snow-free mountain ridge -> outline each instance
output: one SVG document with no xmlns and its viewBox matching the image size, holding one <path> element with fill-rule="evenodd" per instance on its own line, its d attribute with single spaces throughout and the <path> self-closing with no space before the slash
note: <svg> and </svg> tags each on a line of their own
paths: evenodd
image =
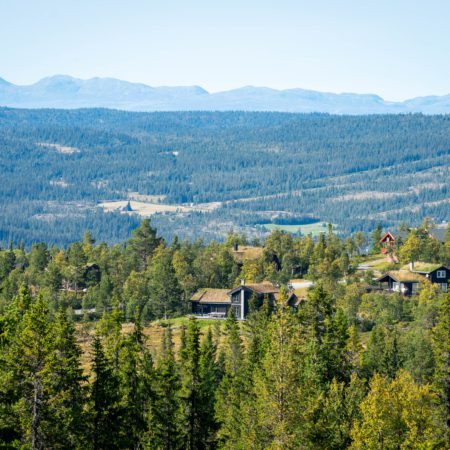
<svg viewBox="0 0 450 450">
<path fill-rule="evenodd" d="M 339 94 L 300 89 L 279 90 L 263 87 L 248 86 L 223 92 L 211 93 L 198 86 L 166 87 L 153 87 L 139 83 L 133 83 L 112 78 L 95 78 L 84 80 L 64 75 L 56 75 L 41 80 L 31 85 L 19 86 L 0 78 L 0 106 L 24 108 L 76 108 L 101 107 L 135 111 L 155 111 L 208 110 L 222 111 L 233 110 L 299 112 L 320 112 L 340 114 L 413 113 L 419 112 L 427 114 L 450 114 L 450 95 L 420 97 L 400 102 L 389 102 L 376 95 L 347 93 Z"/>
</svg>

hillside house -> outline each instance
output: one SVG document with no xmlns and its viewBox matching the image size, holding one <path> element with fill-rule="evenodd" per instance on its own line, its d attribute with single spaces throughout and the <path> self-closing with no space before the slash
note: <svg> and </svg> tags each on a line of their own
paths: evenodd
<svg viewBox="0 0 450 450">
<path fill-rule="evenodd" d="M 228 293 L 229 289 L 223 289 L 203 288 L 194 293 L 190 300 L 192 307 L 192 313 L 196 315 L 222 318 L 227 316 L 231 303 Z"/>
<path fill-rule="evenodd" d="M 390 271 L 377 279 L 382 289 L 388 291 L 399 292 L 407 296 L 413 295 L 418 293 L 420 288 L 420 284 L 427 280 L 439 285 L 442 292 L 448 292 L 448 284 L 450 277 L 450 269 L 443 265 L 437 264 L 419 263 L 413 263 L 399 270 Z"/>
<path fill-rule="evenodd" d="M 280 288 L 270 282 L 254 283 L 246 284 L 244 279 L 240 285 L 231 290 L 223 289 L 214 289 L 206 288 L 198 290 L 191 298 L 192 314 L 214 318 L 225 318 L 228 314 L 230 308 L 232 308 L 235 317 L 240 320 L 245 320 L 249 312 L 251 305 L 251 301 L 255 302 L 255 307 L 260 307 L 266 297 L 272 307 L 276 305 L 280 297 Z M 298 307 L 299 301 L 294 291 L 288 293 L 286 305 L 292 307 Z"/>
<path fill-rule="evenodd" d="M 389 231 L 384 234 L 379 241 L 381 245 L 381 253 L 386 254 L 393 250 L 395 246 L 398 246 L 405 242 L 406 238 L 408 237 L 409 231 L 403 231 L 399 231 L 395 234 Z M 448 225 L 440 225 L 431 227 L 424 231 L 424 236 L 428 235 L 431 238 L 436 239 L 439 243 L 444 243 Z"/>
<path fill-rule="evenodd" d="M 396 244 L 403 243 L 406 238 L 408 232 L 404 231 L 400 231 L 394 234 L 388 231 L 382 236 L 380 240 L 381 248 L 381 253 L 386 254 L 393 250 Z"/>
</svg>

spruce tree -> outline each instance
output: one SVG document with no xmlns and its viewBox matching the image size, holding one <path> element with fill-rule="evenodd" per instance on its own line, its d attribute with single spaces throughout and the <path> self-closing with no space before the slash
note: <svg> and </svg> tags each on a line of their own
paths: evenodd
<svg viewBox="0 0 450 450">
<path fill-rule="evenodd" d="M 209 329 L 205 339 L 200 348 L 199 369 L 199 376 L 200 380 L 199 389 L 199 410 L 200 436 L 198 448 L 209 449 L 215 448 L 215 434 L 217 430 L 217 424 L 214 413 L 215 401 L 215 394 L 217 386 L 216 347 L 213 341 L 213 337 L 211 329 Z"/>
<path fill-rule="evenodd" d="M 43 419 L 46 428 L 47 444 L 50 448 L 79 448 L 85 445 L 84 441 L 86 422 L 84 411 L 86 389 L 84 385 L 86 379 L 83 375 L 83 371 L 80 365 L 81 350 L 76 341 L 75 330 L 74 326 L 65 313 L 61 311 L 57 314 L 52 326 L 50 337 L 52 341 L 52 350 L 48 353 L 43 371 L 44 387 L 44 396 L 48 398 L 47 405 Z"/>
<path fill-rule="evenodd" d="M 94 450 L 103 450 L 121 448 L 123 435 L 123 419 L 120 401 L 119 380 L 114 371 L 113 364 L 105 354 L 103 348 L 100 338 L 95 335 L 92 345 L 92 369 L 93 379 L 90 387 L 89 404 L 89 417 L 91 426 L 90 433 L 90 444 Z"/>
<path fill-rule="evenodd" d="M 434 384 L 438 393 L 444 416 L 446 423 L 446 444 L 450 449 L 450 294 L 447 294 L 442 301 L 439 313 L 438 324 L 432 329 L 434 357 L 436 365 L 434 376 Z"/>
<path fill-rule="evenodd" d="M 299 428 L 302 423 L 300 419 L 300 392 L 299 385 L 301 380 L 300 375 L 300 358 L 299 351 L 302 345 L 302 338 L 299 333 L 299 328 L 290 310 L 284 308 L 280 303 L 278 310 L 273 317 L 268 328 L 269 342 L 267 351 L 264 356 L 260 368 L 256 373 L 254 378 L 255 400 L 255 410 L 251 418 L 255 420 L 247 420 L 252 429 L 249 435 L 250 441 L 246 443 L 247 447 L 260 448 L 281 448 L 292 449 L 301 447 L 302 443 L 299 433 Z"/>
<path fill-rule="evenodd" d="M 202 430 L 201 415 L 200 411 L 201 407 L 201 400 L 200 389 L 201 383 L 199 366 L 200 356 L 200 330 L 196 318 L 191 318 L 188 325 L 186 336 L 186 342 L 185 357 L 181 365 L 182 381 L 181 395 L 184 421 L 185 444 L 187 449 L 192 450 L 201 448 L 202 443 L 200 437 Z"/>
<path fill-rule="evenodd" d="M 19 324 L 7 358 L 7 363 L 10 369 L 10 377 L 8 381 L 18 389 L 21 399 L 14 405 L 19 421 L 24 443 L 29 445 L 33 450 L 45 448 L 48 444 L 46 430 L 44 423 L 45 412 L 48 405 L 48 399 L 45 392 L 46 364 L 49 355 L 53 350 L 48 305 L 40 293 L 36 300 L 25 313 L 23 321 Z"/>
<path fill-rule="evenodd" d="M 127 448 L 134 449 L 142 448 L 147 428 L 149 405 L 153 395 L 152 387 L 153 377 L 153 365 L 151 356 L 144 345 L 143 338 L 139 325 L 135 325 L 135 329 L 123 342 L 120 351 L 120 384 L 122 400 L 122 404 L 124 412 L 124 444 Z"/>
<path fill-rule="evenodd" d="M 179 392 L 181 383 L 174 356 L 171 327 L 167 327 L 165 331 L 163 341 L 162 351 L 157 363 L 154 375 L 153 394 L 151 401 L 148 422 L 148 436 L 147 440 L 149 448 L 163 450 L 176 450 L 181 448 L 183 441 L 181 425 L 180 397 Z"/>
</svg>

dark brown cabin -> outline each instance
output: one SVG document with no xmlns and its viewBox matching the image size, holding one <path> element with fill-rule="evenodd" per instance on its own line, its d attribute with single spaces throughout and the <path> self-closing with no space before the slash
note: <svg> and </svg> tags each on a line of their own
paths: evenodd
<svg viewBox="0 0 450 450">
<path fill-rule="evenodd" d="M 246 284 L 244 279 L 238 287 L 231 290 L 202 288 L 194 294 L 191 299 L 192 309 L 192 314 L 216 318 L 225 318 L 232 307 L 234 316 L 240 320 L 245 320 L 252 306 L 258 308 L 263 304 L 264 299 L 268 300 L 270 307 L 274 307 L 279 299 L 280 295 L 280 288 L 270 282 L 254 283 Z M 298 307 L 297 297 L 294 292 L 289 292 L 287 302 L 288 306 Z"/>
</svg>

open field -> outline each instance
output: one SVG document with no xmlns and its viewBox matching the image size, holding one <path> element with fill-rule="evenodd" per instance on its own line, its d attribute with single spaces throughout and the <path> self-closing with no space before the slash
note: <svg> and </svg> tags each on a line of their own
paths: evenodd
<svg viewBox="0 0 450 450">
<path fill-rule="evenodd" d="M 77 147 L 67 146 L 59 145 L 61 144 L 51 143 L 40 142 L 36 144 L 38 145 L 38 146 L 46 148 L 53 149 L 59 153 L 63 154 L 67 154 L 80 153 L 80 149 Z"/>
<path fill-rule="evenodd" d="M 130 201 L 132 211 L 142 216 L 150 216 L 157 213 L 167 212 L 178 213 L 183 213 L 190 212 L 196 210 L 196 208 L 176 205 L 172 205 L 156 203 L 150 203 L 138 201 Z M 106 211 L 106 212 L 110 212 L 120 210 L 124 210 L 129 202 L 127 201 L 113 201 L 109 202 L 103 202 L 97 205 Z"/>
<path fill-rule="evenodd" d="M 370 255 L 363 257 L 359 264 L 360 268 L 366 268 L 362 270 L 367 270 L 369 269 L 374 271 L 375 275 L 380 275 L 384 272 L 392 268 L 394 264 L 388 257 L 380 254 L 375 255 Z"/>
<path fill-rule="evenodd" d="M 131 211 L 141 216 L 146 217 L 159 213 L 187 213 L 196 211 L 197 212 L 209 212 L 217 208 L 221 204 L 218 202 L 214 202 L 195 205 L 191 206 L 183 205 L 175 205 L 149 202 L 147 201 L 140 201 L 130 200 Z M 127 200 L 120 201 L 108 201 L 97 204 L 101 208 L 106 212 L 120 211 L 128 213 L 129 212 L 125 210 L 129 201 Z M 161 196 L 143 196 L 146 197 L 152 197 L 161 199 Z"/>
<path fill-rule="evenodd" d="M 311 235 L 316 236 L 327 231 L 327 224 L 322 222 L 318 223 L 309 224 L 301 225 L 289 225 L 267 224 L 259 224 L 270 231 L 277 229 L 285 231 L 292 233 L 296 233 L 300 230 L 303 235 L 313 234 Z M 335 227 L 337 225 L 332 225 Z"/>
</svg>

